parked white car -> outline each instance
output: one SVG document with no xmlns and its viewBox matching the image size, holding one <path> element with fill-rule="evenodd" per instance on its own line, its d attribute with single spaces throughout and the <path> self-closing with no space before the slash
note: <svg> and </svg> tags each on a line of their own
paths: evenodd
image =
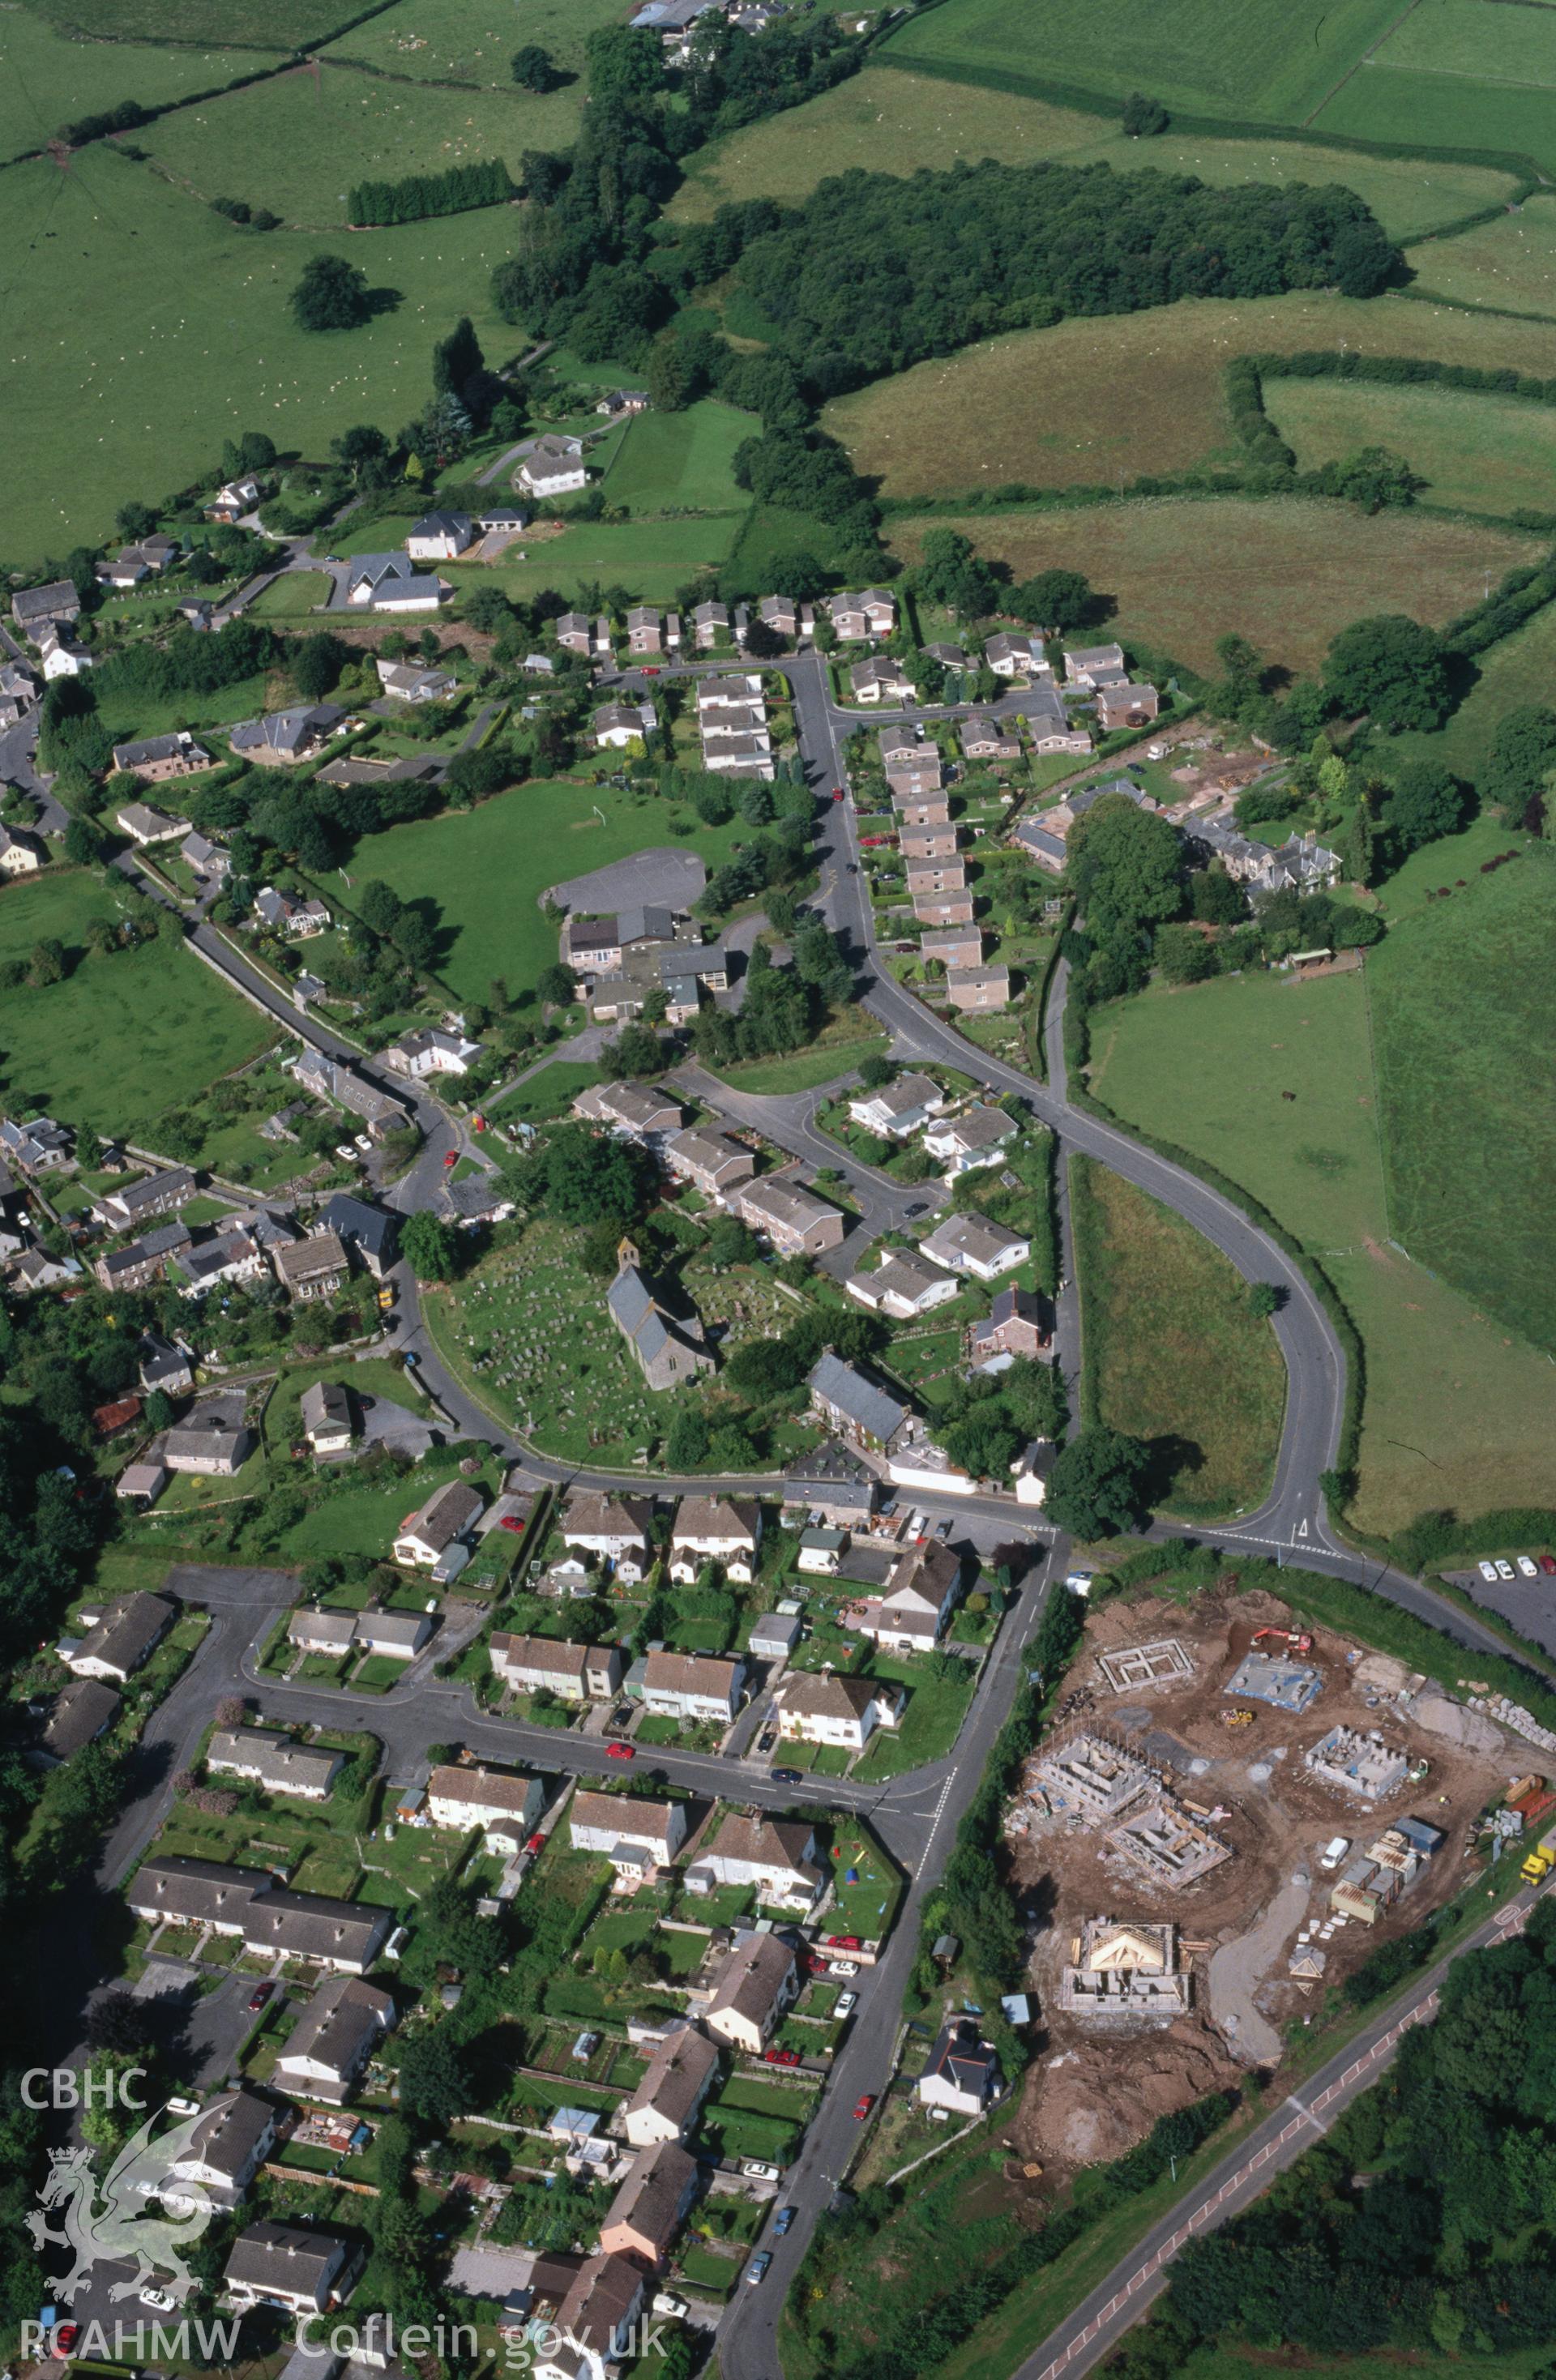
<svg viewBox="0 0 1556 2380">
<path fill-rule="evenodd" d="M 1516 1558 L 1516 1566 L 1520 1573 L 1526 1577 L 1534 1578 L 1539 1575 L 1537 1563 L 1528 1556 L 1523 1555 Z"/>
<path fill-rule="evenodd" d="M 1493 1560 L 1484 1560 L 1477 1564 L 1481 1577 L 1488 1583 L 1496 1583 L 1498 1576 L 1497 1565 Z"/>
</svg>

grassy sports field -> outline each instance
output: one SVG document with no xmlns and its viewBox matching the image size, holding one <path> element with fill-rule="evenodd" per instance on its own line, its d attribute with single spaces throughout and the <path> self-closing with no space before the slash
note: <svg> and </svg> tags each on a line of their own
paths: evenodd
<svg viewBox="0 0 1556 2380">
<path fill-rule="evenodd" d="M 7 552 L 19 564 L 111 536 L 114 510 L 129 496 L 156 496 L 217 465 L 224 438 L 263 427 L 282 446 L 322 453 L 345 424 L 386 419 L 395 427 L 428 392 L 430 347 L 459 310 L 468 310 L 490 356 L 503 360 L 515 352 L 516 334 L 494 316 L 488 302 L 491 269 L 507 251 L 511 217 L 503 208 L 372 235 L 372 279 L 403 292 L 400 307 L 352 334 L 310 337 L 294 327 L 286 302 L 304 263 L 320 247 L 316 235 L 238 231 L 141 165 L 100 144 L 74 155 L 67 176 L 45 161 L 7 171 L 12 313 L 7 412 L 9 434 L 29 463 L 6 492 Z M 61 386 L 79 393 L 76 412 L 59 403 Z M 81 407 L 92 429 L 81 435 Z"/>
<path fill-rule="evenodd" d="M 539 911 L 539 898 L 551 885 L 653 846 L 684 845 L 715 866 L 751 831 L 736 819 L 720 829 L 704 826 L 687 806 L 560 781 L 532 783 L 467 810 L 396 827 L 360 844 L 352 872 L 386 882 L 406 900 L 429 904 L 443 929 L 437 973 L 461 999 L 486 1001 L 492 978 L 502 977 L 515 996 L 557 956 L 556 927 Z"/>
<path fill-rule="evenodd" d="M 1118 608 L 1112 626 L 1195 667 L 1213 667 L 1216 638 L 1236 628 L 1270 659 L 1296 671 L 1315 667 L 1341 625 L 1371 611 L 1395 609 L 1400 586 L 1408 584 L 1414 615 L 1438 625 L 1482 597 L 1487 569 L 1496 574 L 1540 554 L 1543 541 L 1529 535 L 1404 510 L 1368 516 L 1321 499 L 1182 498 L 1045 512 L 898 518 L 888 523 L 893 548 L 911 559 L 927 527 L 951 525 L 966 531 L 981 551 L 1008 563 L 1016 582 L 1049 565 L 1075 567 L 1114 598 Z"/>
<path fill-rule="evenodd" d="M 1015 333 L 921 365 L 828 405 L 823 424 L 848 447 L 859 470 L 881 477 L 888 497 L 935 496 L 1017 480 L 1046 486 L 1109 484 L 1240 456 L 1224 408 L 1224 368 L 1236 355 L 1265 349 L 1347 348 L 1547 372 L 1550 343 L 1548 326 L 1423 303 L 1392 294 L 1367 302 L 1295 292 L 1267 300 L 1197 300 L 1126 315 L 1070 320 L 1049 331 Z"/>
<path fill-rule="evenodd" d="M 1365 199 L 1394 238 L 1413 238 L 1496 200 L 1513 187 L 1507 176 L 1477 166 L 1378 159 L 1295 140 L 1219 140 L 1169 133 L 1148 142 L 1128 140 L 1112 120 L 1027 97 L 902 70 L 902 65 L 874 65 L 798 109 L 733 133 L 683 162 L 687 178 L 667 210 L 673 220 L 705 220 L 720 204 L 759 193 L 797 202 L 822 178 L 856 168 L 904 174 L 990 157 L 1009 164 L 1106 162 L 1123 171 L 1150 168 L 1173 174 L 1190 173 L 1211 184 L 1343 181 Z"/>
<path fill-rule="evenodd" d="M 1101 1422 L 1157 1444 L 1160 1475 L 1154 1490 L 1165 1508 L 1191 1520 L 1222 1517 L 1256 1507 L 1268 1489 L 1279 1444 L 1285 1394 L 1284 1369 L 1270 1322 L 1251 1314 L 1244 1282 L 1225 1258 L 1186 1223 L 1104 1166 L 1076 1158 L 1071 1182 L 1088 1394 Z"/>
<path fill-rule="evenodd" d="M 580 102 L 577 86 L 541 98 L 509 85 L 503 91 L 448 90 L 435 85 L 397 80 L 325 63 L 315 71 L 306 67 L 169 115 L 138 137 L 158 164 L 204 200 L 225 195 L 269 207 L 292 225 L 313 231 L 346 225 L 348 190 L 360 180 L 442 171 L 456 164 L 501 156 L 517 176 L 524 149 L 565 147 L 574 137 Z M 352 253 L 377 284 L 379 245 L 393 234 L 363 235 Z M 444 219 L 417 231 L 434 237 Z"/>
<path fill-rule="evenodd" d="M 1513 212 L 1445 240 L 1428 240 L 1412 249 L 1406 256 L 1420 289 L 1449 300 L 1556 318 L 1556 203 L 1538 193 Z"/>
<path fill-rule="evenodd" d="M 1489 28 L 1482 0 L 1422 0 L 1403 13 L 1376 50 L 1322 107 L 1316 119 L 1319 128 L 1380 140 L 1528 153 L 1547 168 L 1556 158 L 1556 122 L 1550 97 L 1556 87 L 1556 24 L 1542 7 L 1517 8 Z"/>
<path fill-rule="evenodd" d="M 1556 1047 L 1556 990 L 1549 963 L 1556 856 L 1548 844 L 1532 844 L 1515 863 L 1485 877 L 1475 871 L 1449 901 L 1439 899 L 1385 942 L 1368 962 L 1374 1043 L 1389 1178 L 1392 1232 L 1416 1260 L 1457 1284 L 1496 1318 L 1544 1349 L 1556 1348 L 1556 1286 L 1550 1261 L 1549 1208 L 1538 1188 L 1556 1178 L 1556 1111 L 1530 1080 L 1529 1053 Z M 1525 838 L 1506 836 L 1502 848 L 1521 848 Z"/>
<path fill-rule="evenodd" d="M 1383 445 L 1403 456 L 1428 484 L 1424 493 L 1428 503 L 1507 517 L 1519 509 L 1548 510 L 1556 472 L 1556 410 L 1492 395 L 1422 387 L 1398 388 L 1357 382 L 1270 379 L 1264 387 L 1266 411 L 1305 470 L 1344 457 L 1366 446 Z"/>
<path fill-rule="evenodd" d="M 1100 0 L 1095 9 L 1077 8 L 1072 0 L 1041 0 L 1019 8 L 1013 0 L 944 0 L 944 5 L 910 20 L 889 42 L 893 54 L 967 80 L 1040 93 L 1045 80 L 1064 79 L 1120 97 L 1135 90 L 1149 91 L 1171 108 L 1229 118 L 1301 124 L 1390 24 L 1397 12 L 1391 0 L 1347 0 L 1332 9 L 1315 0 L 1286 7 L 1278 0 L 1256 0 L 1230 14 L 1217 0 L 1185 0 L 1165 12 L 1142 0 Z"/>
<path fill-rule="evenodd" d="M 387 74 L 513 88 L 509 61 L 520 44 L 541 44 L 565 73 L 581 75 L 587 36 L 599 28 L 623 21 L 617 0 L 396 0 L 395 6 L 360 24 L 330 45 L 327 55 L 339 59 L 359 59 Z"/>
<path fill-rule="evenodd" d="M 715 515 L 612 524 L 584 521 L 553 535 L 529 535 L 492 567 L 491 576 L 514 595 L 529 596 L 552 588 L 572 597 L 584 580 L 623 586 L 644 602 L 665 602 L 675 598 L 677 589 L 707 568 L 718 569 L 731 551 L 746 516 L 734 510 Z"/>
<path fill-rule="evenodd" d="M 39 941 L 57 938 L 66 947 L 70 970 L 64 982 L 6 990 L 3 1094 L 7 1111 L 24 1115 L 39 1109 L 108 1134 L 146 1135 L 158 1113 L 192 1097 L 211 1082 L 263 1048 L 274 1030 L 177 944 L 157 941 L 103 957 L 87 953 L 85 933 L 94 921 L 122 916 L 111 892 L 85 871 L 70 870 L 9 885 L 0 894 L 0 961 L 25 960 Z"/>
<path fill-rule="evenodd" d="M 733 479 L 733 456 L 744 440 L 760 431 L 757 417 L 714 400 L 707 400 L 678 413 L 649 412 L 632 420 L 605 474 L 603 485 L 608 504 L 628 505 L 634 514 L 686 508 L 705 512 L 743 514 L 750 500 Z"/>
<path fill-rule="evenodd" d="M 1298 986 L 1261 974 L 1173 992 L 1159 991 L 1108 1008 L 1094 1025 L 1091 1087 L 1118 1115 L 1204 1159 L 1250 1192 L 1321 1261 L 1361 1331 L 1368 1374 L 1355 1518 L 1368 1531 L 1389 1532 L 1428 1506 L 1452 1506 L 1465 1513 L 1556 1499 L 1556 1372 L 1542 1354 L 1388 1244 L 1392 1231 L 1364 978 L 1356 974 Z M 1485 1219 L 1489 1242 L 1528 1189 L 1511 1169 L 1502 1177 L 1503 1204 Z M 1470 873 L 1450 842 L 1435 847 L 1444 876 Z M 1395 965 L 1404 966 L 1413 921 L 1402 927 Z M 1465 841 L 1479 857 L 1486 838 L 1475 830 Z"/>
</svg>

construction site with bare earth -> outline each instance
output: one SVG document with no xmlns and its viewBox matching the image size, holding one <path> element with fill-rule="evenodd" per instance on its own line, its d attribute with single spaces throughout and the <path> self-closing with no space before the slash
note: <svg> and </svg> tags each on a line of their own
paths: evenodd
<svg viewBox="0 0 1556 2380">
<path fill-rule="evenodd" d="M 1022 1910 L 1045 2041 L 1003 2137 L 1049 2179 L 1122 2154 L 1160 2118 L 1255 2069 L 1274 2074 L 1293 2036 L 1380 1945 L 1418 1926 L 1492 1857 L 1523 1856 L 1556 1811 L 1550 1751 L 1467 1678 L 1457 1698 L 1397 1660 L 1325 1629 L 1295 1630 L 1287 1608 L 1263 1593 L 1218 1592 L 1176 1606 L 1149 1596 L 1094 1609 L 1052 1728 L 1027 1761 L 1003 1821 L 1009 1880 Z"/>
</svg>

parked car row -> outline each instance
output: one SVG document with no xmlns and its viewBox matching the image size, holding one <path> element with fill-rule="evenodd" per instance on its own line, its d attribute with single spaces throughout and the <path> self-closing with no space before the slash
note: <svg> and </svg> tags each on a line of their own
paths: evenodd
<svg viewBox="0 0 1556 2380">
<path fill-rule="evenodd" d="M 1542 1573 L 1556 1575 L 1556 1558 L 1547 1551 L 1535 1557 L 1521 1553 L 1511 1560 L 1501 1558 L 1480 1560 L 1477 1565 L 1480 1576 L 1487 1583 L 1512 1582 L 1518 1575 L 1527 1578 L 1537 1578 Z"/>
</svg>

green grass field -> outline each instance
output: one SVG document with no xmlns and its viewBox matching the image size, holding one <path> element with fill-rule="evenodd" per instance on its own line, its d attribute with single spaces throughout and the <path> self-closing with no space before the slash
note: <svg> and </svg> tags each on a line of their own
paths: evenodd
<svg viewBox="0 0 1556 2380">
<path fill-rule="evenodd" d="M 289 224 L 312 231 L 346 225 L 348 189 L 359 180 L 442 171 L 459 164 L 493 157 L 504 158 L 516 175 L 525 148 L 565 146 L 577 126 L 577 97 L 566 92 L 539 98 L 511 85 L 500 91 L 452 91 L 432 84 L 384 79 L 343 66 L 326 66 L 317 72 L 304 67 L 164 117 L 138 138 L 158 164 L 204 200 L 222 194 L 273 208 Z M 364 235 L 354 256 L 377 282 L 379 244 L 393 234 Z M 511 239 L 512 215 L 487 209 Z M 418 226 L 423 237 L 436 237 L 436 228 Z"/>
<path fill-rule="evenodd" d="M 0 895 L 0 960 L 25 959 L 40 940 L 59 939 L 74 959 L 64 982 L 6 991 L 2 1092 L 7 1111 L 23 1114 L 40 1109 L 107 1134 L 150 1135 L 154 1118 L 265 1047 L 274 1030 L 181 946 L 158 941 L 104 957 L 86 954 L 84 934 L 93 920 L 120 916 L 114 896 L 85 872 L 72 870 L 7 886 Z"/>
<path fill-rule="evenodd" d="M 1514 211 L 1448 239 L 1426 241 L 1408 251 L 1407 261 L 1416 276 L 1416 288 L 1449 300 L 1556 318 L 1556 208 L 1539 193 Z"/>
<path fill-rule="evenodd" d="M 1556 1499 L 1556 1368 L 1455 1291 L 1389 1246 L 1391 1229 L 1364 979 L 1357 974 L 1296 987 L 1262 974 L 1173 993 L 1160 991 L 1106 1009 L 1094 1025 L 1091 1087 L 1119 1116 L 1205 1160 L 1246 1189 L 1319 1258 L 1356 1323 L 1366 1349 L 1367 1379 L 1355 1517 L 1360 1527 L 1384 1534 L 1429 1506 L 1453 1506 L 1465 1513 Z M 1477 874 L 1485 834 L 1473 830 L 1461 859 L 1452 840 L 1435 846 L 1441 881 Z M 1392 966 L 1406 969 L 1414 916 L 1401 927 Z M 1527 1200 L 1529 1184 L 1509 1177 L 1508 1196 Z"/>
<path fill-rule="evenodd" d="M 1367 200 L 1393 238 L 1413 238 L 1496 200 L 1512 187 L 1507 176 L 1483 167 L 1374 158 L 1294 140 L 1220 140 L 1169 133 L 1149 141 L 1130 140 L 1111 120 L 1027 97 L 902 70 L 909 62 L 893 44 L 884 58 L 802 107 L 732 133 L 684 161 L 685 183 L 667 210 L 673 220 L 704 220 L 722 203 L 760 193 L 797 203 L 824 177 L 856 169 L 903 173 L 991 158 L 1008 164 L 1106 162 L 1119 169 L 1189 173 L 1212 185 L 1341 181 Z"/>
<path fill-rule="evenodd" d="M 1342 458 L 1368 446 L 1382 445 L 1402 455 L 1425 481 L 1428 503 L 1506 517 L 1521 509 L 1548 510 L 1556 471 L 1556 409 L 1489 395 L 1443 389 L 1274 378 L 1265 384 L 1266 411 L 1305 470 Z"/>
<path fill-rule="evenodd" d="M 735 483 L 732 468 L 735 452 L 744 440 L 760 431 L 756 417 L 711 399 L 676 414 L 650 412 L 633 419 L 605 474 L 603 484 L 608 504 L 628 505 L 634 514 L 680 509 L 743 514 L 751 500 Z"/>
<path fill-rule="evenodd" d="M 519 45 L 536 43 L 545 48 L 561 69 L 580 77 L 587 36 L 599 28 L 623 21 L 617 0 L 398 0 L 396 5 L 340 37 L 327 51 L 331 58 L 358 59 L 395 77 L 430 78 L 513 89 L 509 61 Z M 582 93 L 576 85 L 570 93 L 575 110 Z"/>
<path fill-rule="evenodd" d="M 510 593 L 527 598 L 551 588 L 571 595 L 584 580 L 626 587 L 645 602 L 672 601 L 678 588 L 706 570 L 719 568 L 729 554 L 745 516 L 733 511 L 704 517 L 634 520 L 620 524 L 580 522 L 553 535 L 528 535 L 523 545 L 511 548 L 490 573 Z"/>
<path fill-rule="evenodd" d="M 222 84 L 264 63 L 252 54 L 191 47 L 163 51 L 69 39 L 32 9 L 17 6 L 0 13 L 0 160 L 41 149 L 63 124 L 131 98 L 143 106 L 162 105 Z"/>
<path fill-rule="evenodd" d="M 848 447 L 859 470 L 881 477 L 889 497 L 938 496 L 1017 480 L 1042 486 L 1109 485 L 1242 455 L 1224 407 L 1223 378 L 1228 361 L 1249 351 L 1346 348 L 1546 372 L 1550 347 L 1547 327 L 1431 305 L 1392 294 L 1367 302 L 1297 292 L 1266 300 L 1195 300 L 1126 315 L 1070 320 L 1049 331 L 1012 334 L 931 361 L 830 404 L 823 425 Z"/>
<path fill-rule="evenodd" d="M 1280 1439 L 1285 1395 L 1284 1369 L 1270 1325 L 1249 1312 L 1246 1286 L 1228 1261 L 1189 1225 L 1105 1167 L 1077 1158 L 1071 1177 L 1088 1390 L 1100 1421 L 1162 1447 L 1157 1492 L 1164 1508 L 1188 1519 L 1210 1519 L 1253 1509 L 1267 1492 Z"/>
<path fill-rule="evenodd" d="M 1386 38 L 1315 118 L 1319 128 L 1374 139 L 1527 153 L 1547 168 L 1556 158 L 1556 122 L 1550 95 L 1556 87 L 1556 22 L 1543 7 L 1519 7 L 1489 26 L 1482 0 L 1419 0 L 1400 16 Z"/>
<path fill-rule="evenodd" d="M 1433 759 L 1473 783 L 1489 753 L 1500 720 L 1508 710 L 1525 704 L 1550 704 L 1556 664 L 1556 607 L 1546 607 L 1519 631 L 1478 657 L 1477 682 L 1443 728 L 1429 735 L 1414 733 L 1400 736 L 1391 747 L 1391 757 Z"/>
<path fill-rule="evenodd" d="M 6 503 L 8 555 L 18 564 L 113 536 L 113 512 L 128 496 L 155 497 L 218 464 L 223 439 L 261 426 L 283 446 L 326 453 L 329 439 L 353 420 L 402 419 L 410 392 L 419 403 L 431 346 L 459 310 L 468 310 L 491 358 L 512 356 L 516 336 L 489 309 L 489 273 L 507 251 L 512 217 L 501 208 L 371 236 L 371 278 L 404 293 L 399 309 L 350 334 L 310 337 L 294 327 L 285 301 L 305 261 L 320 249 L 314 234 L 245 234 L 110 148 L 99 144 L 74 156 L 67 176 L 49 162 L 16 166 L 6 174 L 11 307 L 7 422 L 29 469 L 14 475 Z M 62 386 L 75 393 L 70 407 L 58 401 Z"/>
<path fill-rule="evenodd" d="M 1312 0 L 1290 9 L 1276 0 L 1258 0 L 1230 15 L 1216 0 L 1183 0 L 1169 12 L 1149 6 L 1149 0 L 1101 0 L 1097 9 L 1078 9 L 1068 0 L 1043 0 L 1018 9 L 1011 0 L 946 0 L 892 36 L 889 49 L 906 61 L 1000 90 L 1028 91 L 1040 97 L 1050 77 L 1122 98 L 1133 90 L 1148 90 L 1172 108 L 1234 118 L 1295 124 L 1305 120 L 1398 13 L 1391 0 L 1348 0 L 1334 9 Z"/>
<path fill-rule="evenodd" d="M 292 620 L 304 617 L 327 600 L 331 583 L 326 574 L 306 571 L 283 575 L 264 589 L 249 608 L 251 616 Z"/>
<path fill-rule="evenodd" d="M 1499 1320 L 1545 1349 L 1556 1348 L 1556 1287 L 1550 1262 L 1549 1204 L 1542 1191 L 1556 1176 L 1556 1111 L 1548 1099 L 1531 1095 L 1529 1053 L 1556 1047 L 1556 1000 L 1549 961 L 1556 856 L 1543 844 L 1488 878 L 1477 874 L 1449 901 L 1439 900 L 1387 941 L 1368 963 L 1393 1232 L 1416 1262 L 1447 1278 Z"/>
<path fill-rule="evenodd" d="M 1315 668 L 1338 629 L 1361 614 L 1395 606 L 1401 585 L 1409 585 L 1411 611 L 1437 626 L 1482 598 L 1487 569 L 1495 576 L 1540 555 L 1544 543 L 1531 535 L 1402 510 L 1374 516 L 1319 499 L 1157 499 L 1051 513 L 1033 511 L 896 519 L 888 524 L 893 548 L 911 560 L 928 526 L 965 529 L 982 552 L 1008 563 L 1017 582 L 1047 566 L 1075 566 L 1114 599 L 1118 612 L 1109 626 L 1199 669 L 1212 668 L 1216 638 L 1235 628 L 1270 658 L 1295 671 Z"/>
<path fill-rule="evenodd" d="M 817 1044 L 790 1057 L 744 1062 L 713 1070 L 733 1087 L 758 1096 L 781 1096 L 815 1088 L 857 1067 L 866 1055 L 883 1050 L 886 1046 L 865 1010 L 852 1007 L 826 1027 Z"/>
<path fill-rule="evenodd" d="M 359 848 L 361 871 L 387 883 L 405 899 L 431 903 L 446 940 L 436 965 L 439 976 L 460 998 L 485 1001 L 492 979 L 502 976 L 514 995 L 534 983 L 541 970 L 557 957 L 556 926 L 540 912 L 539 898 L 550 886 L 650 847 L 682 844 L 716 866 L 749 831 L 737 820 L 722 828 L 707 828 L 685 806 L 559 781 L 530 783 L 467 810 L 396 827 Z"/>
<path fill-rule="evenodd" d="M 108 37 L 120 43 L 172 43 L 191 45 L 228 42 L 250 48 L 262 32 L 262 47 L 298 48 L 323 41 L 359 11 L 359 0 L 269 0 L 261 11 L 249 0 L 28 0 L 34 13 L 66 31 L 82 32 L 97 41 Z"/>
</svg>

